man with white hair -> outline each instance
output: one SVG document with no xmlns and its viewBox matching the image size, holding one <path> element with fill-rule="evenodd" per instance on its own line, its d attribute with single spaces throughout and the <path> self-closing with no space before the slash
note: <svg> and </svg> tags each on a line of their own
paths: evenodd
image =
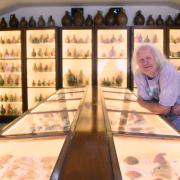
<svg viewBox="0 0 180 180">
<path fill-rule="evenodd" d="M 156 114 L 164 115 L 175 125 L 177 129 L 180 129 L 180 74 L 173 65 L 169 63 L 167 59 L 156 47 L 149 43 L 140 46 L 135 50 L 132 61 L 135 75 L 135 82 L 137 86 L 138 90 L 138 103 L 142 106 L 146 108 Z"/>
</svg>

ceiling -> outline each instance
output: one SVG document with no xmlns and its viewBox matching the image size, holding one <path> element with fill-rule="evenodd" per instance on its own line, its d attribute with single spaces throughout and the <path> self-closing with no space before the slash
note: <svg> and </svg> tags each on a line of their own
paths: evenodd
<svg viewBox="0 0 180 180">
<path fill-rule="evenodd" d="M 142 0 L 102 0 L 1 0 L 0 3 L 0 14 L 14 10 L 20 8 L 20 7 L 46 5 L 44 6 L 60 5 L 69 5 L 73 6 L 86 5 L 109 5 L 122 5 L 120 6 L 127 5 L 167 5 L 173 7 L 177 9 L 180 9 L 180 0 L 152 0 L 150 1 Z"/>
</svg>

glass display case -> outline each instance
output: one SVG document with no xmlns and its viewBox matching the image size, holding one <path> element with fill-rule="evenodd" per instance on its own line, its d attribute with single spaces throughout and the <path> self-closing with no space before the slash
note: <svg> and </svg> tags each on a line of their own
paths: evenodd
<svg viewBox="0 0 180 180">
<path fill-rule="evenodd" d="M 28 109 L 34 107 L 37 103 L 41 101 L 47 97 L 51 94 L 55 92 L 56 88 L 56 58 L 57 60 L 56 53 L 56 43 L 55 39 L 56 33 L 56 29 L 31 29 L 27 30 L 26 31 L 26 51 L 27 61 L 27 82 L 28 104 Z"/>
<path fill-rule="evenodd" d="M 74 86 L 82 86 L 91 85 L 92 83 L 92 29 L 84 29 L 80 28 L 82 29 L 62 29 L 62 53 L 63 73 L 63 87 Z"/>
<path fill-rule="evenodd" d="M 180 70 L 180 29 L 178 28 L 169 28 L 168 31 L 168 38 L 169 36 L 168 43 L 168 57 L 171 63 L 173 63 L 177 68 L 179 72 Z"/>
<path fill-rule="evenodd" d="M 180 177 L 180 157 L 179 153 L 180 149 L 180 138 L 174 138 L 169 139 L 140 137 L 133 136 L 119 135 L 114 135 L 113 138 L 119 165 L 121 174 L 123 179 L 128 180 L 136 179 L 141 180 L 150 180 L 154 179 L 163 180 L 178 180 Z"/>
<path fill-rule="evenodd" d="M 7 31 L 0 31 L 0 115 L 1 117 L 6 116 L 5 118 L 7 118 L 7 116 L 17 116 L 21 114 L 22 112 L 23 105 L 22 100 L 22 74 L 21 67 L 22 69 L 21 51 L 22 47 L 21 38 L 21 31 L 19 30 L 9 30 Z"/>
<path fill-rule="evenodd" d="M 37 139 L 32 139 L 34 138 L 29 139 L 25 138 L 26 139 L 11 139 L 1 138 L 0 141 L 1 150 L 0 153 L 0 160 L 1 158 L 0 165 L 1 169 L 0 174 L 0 179 L 14 180 L 15 179 L 24 179 L 28 180 L 32 179 L 45 180 L 49 180 L 54 168 L 61 149 L 64 143 L 65 137 L 67 136 L 55 136 L 53 137 L 45 137 Z M 49 148 L 46 147 L 51 147 Z"/>
<path fill-rule="evenodd" d="M 137 97 L 132 93 L 114 92 L 102 91 L 102 95 L 104 99 L 104 106 L 106 114 L 106 117 L 110 125 L 112 133 L 124 132 L 129 133 L 138 133 L 153 134 L 170 135 L 174 135 L 179 136 L 179 134 L 177 130 L 176 130 L 164 120 L 159 116 L 152 113 L 146 109 L 140 106 L 136 101 Z"/>
<path fill-rule="evenodd" d="M 52 95 L 46 100 L 40 103 L 35 107 L 31 110 L 28 111 L 8 125 L 8 126 L 4 128 L 1 134 L 1 135 L 5 136 L 10 135 L 22 135 L 31 134 L 31 135 L 35 134 L 50 133 L 50 134 L 54 132 L 63 133 L 63 134 L 70 130 L 70 127 L 77 113 L 81 103 L 83 101 L 85 94 L 86 90 L 82 88 L 71 88 L 71 92 L 64 93 L 64 91 L 70 91 L 70 89 L 61 89 Z M 72 98 L 71 94 L 74 97 L 76 94 L 79 98 Z M 63 94 L 63 98 L 59 97 L 58 95 L 62 96 Z M 81 89 L 81 92 L 76 91 Z"/>
<path fill-rule="evenodd" d="M 97 32 L 97 47 L 98 77 L 98 84 L 104 86 L 125 87 L 127 87 L 127 83 L 128 69 L 128 30 L 126 29 L 119 29 L 115 28 L 117 29 L 98 29 Z"/>
</svg>

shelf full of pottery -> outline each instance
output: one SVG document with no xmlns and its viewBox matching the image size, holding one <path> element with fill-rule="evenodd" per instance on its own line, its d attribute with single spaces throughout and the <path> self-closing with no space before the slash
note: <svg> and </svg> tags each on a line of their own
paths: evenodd
<svg viewBox="0 0 180 180">
<path fill-rule="evenodd" d="M 97 59 L 98 65 L 98 84 L 103 85 L 101 86 L 122 87 L 127 87 L 127 65 L 128 61 L 127 57 L 128 51 L 128 36 L 127 38 L 128 30 L 126 29 L 98 29 L 97 32 L 97 41 L 98 39 L 97 46 L 97 51 L 98 61 Z"/>
<path fill-rule="evenodd" d="M 91 84 L 92 74 L 92 30 L 90 29 L 62 29 L 62 53 L 63 73 L 63 87 L 70 86 L 85 86 Z"/>
<path fill-rule="evenodd" d="M 36 104 L 44 99 L 54 92 L 55 92 L 56 82 L 56 46 L 55 41 L 56 31 L 53 27 L 52 29 L 40 29 L 26 30 L 26 44 L 27 48 L 26 50 L 27 68 L 27 72 L 28 104 L 28 109 L 34 107 Z"/>
<path fill-rule="evenodd" d="M 106 119 L 107 118 L 110 124 L 111 130 L 115 134 L 120 132 L 133 133 L 149 134 L 164 135 L 174 135 L 179 136 L 179 133 L 170 125 L 159 116 L 152 113 L 146 109 L 140 106 L 137 102 L 137 97 L 131 92 L 122 92 L 120 89 L 119 92 L 114 88 L 115 90 L 111 88 L 106 88 L 106 91 L 102 91 L 102 94 L 104 98 L 104 102 L 105 110 L 107 115 Z"/>
<path fill-rule="evenodd" d="M 63 57 L 64 61 L 66 59 L 91 59 L 92 57 L 92 35 L 92 31 L 87 29 L 79 30 L 68 30 L 64 29 L 62 30 L 63 40 Z"/>
<path fill-rule="evenodd" d="M 148 29 L 150 28 L 138 29 L 134 28 L 133 31 L 134 29 L 134 48 L 135 48 L 143 43 L 151 43 L 155 45 L 163 54 L 164 50 L 164 29 Z"/>
</svg>

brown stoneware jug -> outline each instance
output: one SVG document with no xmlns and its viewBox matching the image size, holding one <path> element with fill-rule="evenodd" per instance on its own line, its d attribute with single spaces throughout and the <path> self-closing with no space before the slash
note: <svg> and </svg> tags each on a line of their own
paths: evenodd
<svg viewBox="0 0 180 180">
<path fill-rule="evenodd" d="M 89 26 L 89 27 L 93 26 L 93 20 L 91 15 L 88 15 L 85 21 L 85 26 Z"/>
<path fill-rule="evenodd" d="M 39 17 L 38 23 L 38 27 L 45 27 L 46 26 L 45 21 L 42 15 Z"/>
<path fill-rule="evenodd" d="M 134 20 L 134 25 L 144 25 L 145 21 L 145 19 L 140 10 L 138 12 L 137 10 Z"/>
<path fill-rule="evenodd" d="M 7 23 L 4 17 L 2 17 L 0 24 L 0 28 L 3 29 L 7 28 Z"/>
<path fill-rule="evenodd" d="M 94 18 L 94 26 L 103 26 L 104 24 L 104 18 L 101 11 L 98 10 L 97 13 Z"/>
<path fill-rule="evenodd" d="M 172 15 L 168 15 L 168 16 L 165 22 L 166 26 L 173 26 L 174 24 L 174 22 L 171 16 Z"/>
<path fill-rule="evenodd" d="M 164 21 L 161 16 L 162 15 L 158 15 L 158 18 L 156 20 L 156 25 L 159 26 L 163 26 L 164 25 Z"/>
<path fill-rule="evenodd" d="M 174 23 L 176 26 L 180 26 L 180 14 L 179 12 L 175 18 Z"/>
<path fill-rule="evenodd" d="M 69 12 L 67 11 L 65 11 L 65 15 L 63 16 L 61 20 L 62 26 L 72 26 L 72 18 Z"/>
<path fill-rule="evenodd" d="M 29 27 L 36 27 L 36 22 L 33 17 L 34 16 L 31 16 L 28 24 Z"/>
<path fill-rule="evenodd" d="M 21 17 L 23 18 L 20 20 L 20 27 L 22 28 L 26 28 L 28 25 L 27 21 L 26 21 L 25 17 Z"/>
<path fill-rule="evenodd" d="M 74 27 L 75 26 L 83 26 L 84 24 L 84 18 L 83 13 L 79 10 L 81 9 L 77 9 L 77 10 L 74 15 L 73 20 Z"/>
<path fill-rule="evenodd" d="M 48 27 L 55 27 L 55 22 L 52 16 L 49 16 L 47 24 Z"/>
<path fill-rule="evenodd" d="M 106 15 L 105 16 L 105 25 L 110 26 L 116 25 L 115 24 L 115 16 L 114 12 L 110 9 Z"/>
<path fill-rule="evenodd" d="M 127 25 L 128 19 L 127 15 L 126 14 L 124 9 L 122 8 L 120 8 L 120 10 L 117 14 L 116 20 L 116 24 L 119 25 L 123 26 Z"/>
<path fill-rule="evenodd" d="M 16 29 L 19 25 L 19 22 L 15 15 L 16 14 L 12 14 L 11 16 L 10 14 L 10 18 L 9 25 L 11 27 L 16 27 Z"/>
<path fill-rule="evenodd" d="M 152 16 L 153 15 L 149 15 L 149 16 L 146 22 L 146 25 L 150 26 L 154 26 L 155 25 L 155 21 Z"/>
</svg>

